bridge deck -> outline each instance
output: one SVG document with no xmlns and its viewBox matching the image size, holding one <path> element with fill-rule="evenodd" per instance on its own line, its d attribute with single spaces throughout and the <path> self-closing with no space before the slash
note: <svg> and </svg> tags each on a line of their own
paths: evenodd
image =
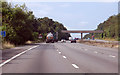
<svg viewBox="0 0 120 75">
<path fill-rule="evenodd" d="M 63 33 L 103 33 L 103 31 L 101 30 L 62 30 Z"/>
</svg>

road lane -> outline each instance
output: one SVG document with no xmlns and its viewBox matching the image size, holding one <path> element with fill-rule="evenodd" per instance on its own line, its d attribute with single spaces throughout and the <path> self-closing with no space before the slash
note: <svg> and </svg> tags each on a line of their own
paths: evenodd
<svg viewBox="0 0 120 75">
<path fill-rule="evenodd" d="M 118 59 L 117 50 L 112 49 L 108 50 L 105 48 L 99 47 L 99 48 L 82 44 L 78 43 L 71 43 L 73 44 L 66 42 L 68 43 L 45 43 L 39 44 L 39 46 L 38 47 L 33 49 L 29 51 L 17 58 L 11 61 L 7 64 L 2 67 L 3 74 L 4 73 L 117 73 L 118 71 Z M 113 55 L 115 56 L 110 56 L 110 54 Z M 102 52 L 104 53 L 101 53 Z"/>
<path fill-rule="evenodd" d="M 100 51 L 102 50 L 98 48 L 96 51 L 96 49 L 97 47 L 95 48 L 94 46 L 92 50 L 91 50 L 89 46 L 88 48 L 86 44 L 86 46 L 82 44 L 72 43 L 74 44 L 66 43 L 59 43 L 59 45 L 57 44 L 55 44 L 56 46 L 59 50 L 60 51 L 66 55 L 68 59 L 72 62 L 76 62 L 84 72 L 89 73 L 117 73 L 118 71 L 118 54 L 117 52 L 113 50 L 112 49 L 110 50 L 105 51 L 105 53 L 103 54 L 97 53 L 98 52 L 97 51 Z M 112 53 L 110 52 L 111 50 L 113 51 L 116 56 L 115 58 L 110 58 L 109 55 L 106 54 Z M 104 50 L 106 50 L 106 48 L 101 48 Z M 87 51 L 83 50 L 86 49 L 87 49 Z M 95 51 L 97 52 L 95 53 L 96 52 L 92 52 Z M 116 55 L 115 53 L 115 52 L 116 52 Z"/>
<path fill-rule="evenodd" d="M 23 55 L 22 55 L 14 60 L 3 66 L 2 69 L 3 73 L 76 73 L 83 72 L 83 71 L 79 69 L 75 69 L 69 61 L 65 59 L 59 54 L 54 46 L 55 45 L 47 44 L 40 44 L 40 46 L 34 49 L 29 51 Z"/>
<path fill-rule="evenodd" d="M 67 46 L 65 47 L 70 47 L 79 51 L 87 51 L 87 53 L 93 53 L 91 54 L 96 53 L 98 55 L 100 56 L 98 57 L 102 57 L 107 60 L 112 60 L 114 62 L 119 62 L 115 60 L 117 59 L 115 59 L 106 58 L 104 57 L 115 56 L 117 58 L 118 58 L 118 49 L 109 48 L 101 47 L 91 46 L 83 44 L 79 44 L 79 43 L 74 44 L 66 43 L 68 44 L 64 43 L 63 45 Z"/>
</svg>

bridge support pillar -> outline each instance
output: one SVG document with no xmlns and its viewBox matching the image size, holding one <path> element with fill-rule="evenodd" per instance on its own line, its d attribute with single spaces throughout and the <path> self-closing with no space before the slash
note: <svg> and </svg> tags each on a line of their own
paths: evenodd
<svg viewBox="0 0 120 75">
<path fill-rule="evenodd" d="M 83 33 L 81 33 L 81 40 L 83 39 L 82 36 L 83 38 Z"/>
</svg>

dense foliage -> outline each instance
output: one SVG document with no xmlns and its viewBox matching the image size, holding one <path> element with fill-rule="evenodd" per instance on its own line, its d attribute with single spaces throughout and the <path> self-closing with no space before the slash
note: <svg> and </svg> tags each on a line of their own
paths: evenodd
<svg viewBox="0 0 120 75">
<path fill-rule="evenodd" d="M 3 29 L 4 30 L 6 31 L 6 36 L 4 40 L 9 42 L 15 44 L 15 45 L 24 44 L 26 41 L 31 40 L 33 41 L 38 39 L 39 34 L 42 34 L 43 38 L 40 40 L 45 40 L 46 38 L 47 33 L 50 32 L 58 32 L 59 37 L 58 35 L 59 40 L 63 38 L 67 40 L 70 35 L 69 34 L 61 33 L 61 30 L 67 30 L 62 24 L 56 21 L 52 21 L 54 20 L 47 18 L 49 17 L 39 18 L 35 18 L 35 16 L 34 16 L 32 11 L 28 11 L 26 6 L 24 5 L 26 4 L 20 5 L 18 5 L 14 6 L 9 3 L 9 4 L 6 2 L 2 2 L 2 26 L 4 26 Z"/>
<path fill-rule="evenodd" d="M 94 34 L 96 38 L 102 39 L 100 38 L 106 39 L 107 38 L 111 39 L 120 40 L 120 36 L 119 38 L 120 34 L 119 31 L 120 33 L 120 28 L 119 30 L 120 26 L 118 26 L 120 22 L 120 14 L 116 15 L 114 15 L 110 17 L 105 21 L 104 22 L 99 24 L 96 30 L 103 30 L 104 31 L 103 35 L 102 33 L 96 33 Z M 86 35 L 85 36 L 84 38 L 91 38 L 92 34 L 91 33 Z"/>
</svg>

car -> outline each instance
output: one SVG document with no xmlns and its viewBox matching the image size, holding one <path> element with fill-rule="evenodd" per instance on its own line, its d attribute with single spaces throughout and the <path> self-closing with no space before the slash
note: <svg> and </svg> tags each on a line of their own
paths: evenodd
<svg viewBox="0 0 120 75">
<path fill-rule="evenodd" d="M 67 41 L 64 39 L 61 40 L 62 43 Z"/>
<path fill-rule="evenodd" d="M 76 39 L 71 39 L 71 43 L 76 43 Z"/>
<path fill-rule="evenodd" d="M 79 40 L 79 38 L 75 38 L 75 40 Z"/>
</svg>

